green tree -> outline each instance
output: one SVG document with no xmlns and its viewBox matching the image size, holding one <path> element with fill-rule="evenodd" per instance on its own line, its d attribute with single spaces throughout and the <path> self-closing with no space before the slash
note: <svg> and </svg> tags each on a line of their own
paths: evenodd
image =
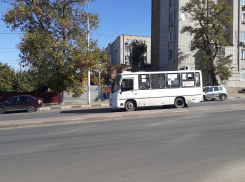
<svg viewBox="0 0 245 182">
<path fill-rule="evenodd" d="M 13 31 L 14 30 L 20 29 L 24 34 L 21 38 L 21 42 L 18 46 L 21 52 L 21 61 L 23 66 L 29 66 L 38 82 L 61 94 L 67 89 L 72 92 L 74 97 L 77 97 L 84 92 L 84 86 L 87 80 L 87 73 L 88 69 L 92 69 L 98 65 L 103 60 L 107 57 L 100 58 L 106 54 L 97 54 L 99 49 L 96 42 L 91 39 L 89 49 L 87 49 L 87 19 L 89 16 L 89 24 L 90 30 L 94 30 L 97 28 L 99 21 L 97 14 L 87 14 L 84 9 L 85 0 L 58 0 L 54 1 L 46 0 L 38 0 L 34 1 L 24 0 L 9 0 L 8 2 L 12 5 L 12 9 L 8 10 L 3 17 L 3 19 L 9 27 L 10 25 Z"/>
<path fill-rule="evenodd" d="M 24 70 L 25 71 L 19 71 L 15 73 L 16 77 L 15 82 L 16 91 L 19 92 L 32 92 L 38 90 L 38 85 L 36 83 L 35 79 L 31 73 L 31 72 L 29 69 L 28 71 Z"/>
<path fill-rule="evenodd" d="M 16 91 L 15 88 L 16 88 L 15 85 L 15 73 L 14 69 L 13 69 L 9 66 L 6 64 L 2 64 L 0 61 L 0 92 L 11 92 Z"/>
<path fill-rule="evenodd" d="M 146 66 L 147 65 L 146 60 L 145 54 L 147 50 L 147 47 L 145 43 L 138 41 L 132 41 L 130 45 L 131 49 L 130 56 L 129 62 L 130 60 L 130 64 L 132 67 L 136 67 L 141 68 Z"/>
<path fill-rule="evenodd" d="M 190 14 L 189 20 L 194 23 L 194 26 L 189 25 L 182 27 L 181 33 L 187 33 L 195 37 L 191 40 L 190 49 L 191 51 L 198 50 L 201 56 L 200 65 L 202 71 L 211 74 L 212 82 L 213 86 L 218 84 L 216 77 L 217 74 L 221 80 L 226 80 L 232 76 L 232 58 L 231 60 L 232 55 L 218 54 L 221 47 L 229 46 L 226 40 L 227 36 L 229 32 L 228 26 L 232 24 L 232 7 L 227 0 L 219 0 L 217 4 L 212 0 L 190 0 L 185 6 L 181 7 L 181 12 Z"/>
<path fill-rule="evenodd" d="M 102 74 L 104 74 L 104 76 L 107 72 L 107 64 L 105 58 L 107 58 L 108 57 L 107 52 L 103 50 L 97 49 L 97 51 L 96 51 L 98 55 L 99 57 L 100 55 L 100 61 L 95 67 L 94 65 L 92 72 L 95 73 L 91 75 L 91 82 L 92 80 L 95 84 L 100 86 L 101 87 L 105 85 L 105 81 L 103 77 L 102 79 Z"/>
</svg>

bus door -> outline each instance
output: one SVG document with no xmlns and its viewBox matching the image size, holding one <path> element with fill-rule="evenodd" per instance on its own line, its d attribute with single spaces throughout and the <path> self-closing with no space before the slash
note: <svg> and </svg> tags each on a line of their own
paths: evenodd
<svg viewBox="0 0 245 182">
<path fill-rule="evenodd" d="M 125 100 L 130 99 L 134 99 L 135 95 L 134 90 L 134 86 L 135 82 L 134 79 L 135 81 L 134 77 L 129 77 L 127 78 L 123 78 L 121 84 L 121 92 L 119 97 L 121 97 L 119 98 Z"/>
</svg>

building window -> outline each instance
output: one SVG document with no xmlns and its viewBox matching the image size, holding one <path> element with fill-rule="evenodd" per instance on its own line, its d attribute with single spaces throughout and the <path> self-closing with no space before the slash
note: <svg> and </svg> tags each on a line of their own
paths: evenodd
<svg viewBox="0 0 245 182">
<path fill-rule="evenodd" d="M 241 59 L 245 59 L 245 49 L 242 49 L 241 52 Z"/>
<path fill-rule="evenodd" d="M 242 13 L 242 15 L 241 20 L 244 25 L 245 23 L 245 13 Z"/>
<path fill-rule="evenodd" d="M 245 32 L 241 32 L 241 41 L 245 41 Z"/>
<path fill-rule="evenodd" d="M 225 48 L 223 47 L 218 47 L 217 54 L 219 56 L 224 56 L 225 54 Z"/>
<path fill-rule="evenodd" d="M 214 4 L 218 4 L 218 0 L 213 0 Z"/>
<path fill-rule="evenodd" d="M 171 60 L 172 58 L 172 50 L 169 50 L 168 59 Z"/>
<path fill-rule="evenodd" d="M 242 5 L 245 5 L 245 0 L 242 0 Z"/>
<path fill-rule="evenodd" d="M 240 76 L 241 80 L 245 80 L 245 70 L 243 68 L 240 72 Z"/>
<path fill-rule="evenodd" d="M 125 52 L 130 52 L 130 46 L 125 46 Z"/>
<path fill-rule="evenodd" d="M 173 6 L 174 2 L 174 0 L 169 0 L 170 6 Z"/>
<path fill-rule="evenodd" d="M 173 14 L 170 14 L 169 17 L 169 26 L 173 26 Z"/>
<path fill-rule="evenodd" d="M 174 37 L 173 39 L 173 32 L 170 32 L 169 35 L 169 41 L 173 41 Z"/>
<path fill-rule="evenodd" d="M 128 60 L 128 56 L 125 56 L 125 60 Z"/>
</svg>

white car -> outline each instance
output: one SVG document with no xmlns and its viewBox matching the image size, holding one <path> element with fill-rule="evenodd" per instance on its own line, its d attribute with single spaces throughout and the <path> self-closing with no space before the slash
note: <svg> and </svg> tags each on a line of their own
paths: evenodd
<svg viewBox="0 0 245 182">
<path fill-rule="evenodd" d="M 210 99 L 212 100 L 219 99 L 222 101 L 226 100 L 226 99 L 228 96 L 227 90 L 222 86 L 206 86 L 208 87 L 203 87 L 203 99 L 204 101 Z"/>
</svg>

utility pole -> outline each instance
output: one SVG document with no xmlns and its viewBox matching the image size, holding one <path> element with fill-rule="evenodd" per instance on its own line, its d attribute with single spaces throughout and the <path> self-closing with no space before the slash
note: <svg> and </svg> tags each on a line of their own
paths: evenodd
<svg viewBox="0 0 245 182">
<path fill-rule="evenodd" d="M 87 51 L 89 51 L 89 16 L 88 12 L 89 6 L 89 0 L 87 0 Z M 88 68 L 88 73 L 87 88 L 87 103 L 90 104 L 90 68 Z M 86 55 L 88 56 L 88 54 Z M 88 57 L 86 58 L 88 59 Z"/>
<path fill-rule="evenodd" d="M 207 0 L 207 26 L 208 24 L 208 14 L 209 16 L 208 9 L 209 9 L 208 4 L 209 6 L 209 0 Z"/>
</svg>

